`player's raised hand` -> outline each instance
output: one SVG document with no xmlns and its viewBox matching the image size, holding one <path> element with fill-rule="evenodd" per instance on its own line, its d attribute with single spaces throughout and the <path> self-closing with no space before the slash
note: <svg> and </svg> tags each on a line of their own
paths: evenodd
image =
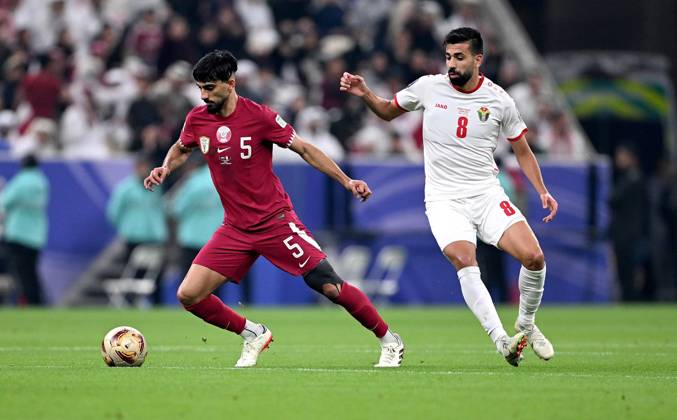
<svg viewBox="0 0 677 420">
<path fill-rule="evenodd" d="M 340 91 L 344 91 L 360 97 L 364 96 L 368 90 L 368 89 L 363 77 L 358 75 L 354 75 L 347 72 L 344 72 L 340 80 Z"/>
<path fill-rule="evenodd" d="M 348 184 L 348 188 L 354 196 L 362 201 L 367 200 L 372 194 L 367 183 L 361 180 L 351 180 Z"/>
<path fill-rule="evenodd" d="M 169 168 L 163 166 L 161 167 L 156 167 L 152 169 L 148 177 L 145 178 L 143 183 L 145 188 L 151 192 L 155 186 L 162 184 L 169 173 Z"/>
<path fill-rule="evenodd" d="M 546 224 L 553 220 L 557 213 L 558 207 L 558 203 L 550 193 L 543 193 L 545 194 L 540 194 L 540 198 L 542 203 L 542 207 L 550 210 L 550 212 L 547 216 L 542 219 Z"/>
</svg>

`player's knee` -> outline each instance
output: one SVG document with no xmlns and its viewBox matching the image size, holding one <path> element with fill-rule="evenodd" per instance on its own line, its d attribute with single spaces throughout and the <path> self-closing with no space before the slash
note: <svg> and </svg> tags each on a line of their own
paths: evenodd
<svg viewBox="0 0 677 420">
<path fill-rule="evenodd" d="M 473 266 L 477 266 L 477 264 L 475 256 L 470 254 L 451 254 L 447 256 L 457 270 L 460 270 L 466 267 Z"/>
<path fill-rule="evenodd" d="M 191 293 L 184 287 L 180 286 L 177 291 L 176 296 L 180 303 L 184 306 L 189 306 L 197 303 L 201 300 L 199 296 L 193 293 Z"/>
<path fill-rule="evenodd" d="M 529 252 L 524 256 L 522 261 L 522 265 L 529 270 L 535 271 L 536 270 L 541 270 L 545 264 L 544 255 L 541 249 L 539 248 Z"/>
<path fill-rule="evenodd" d="M 325 283 L 322 287 L 322 291 L 321 293 L 326 297 L 333 302 L 334 302 L 339 299 L 341 285 L 337 284 Z"/>
<path fill-rule="evenodd" d="M 304 280 L 309 287 L 322 294 L 332 301 L 334 301 L 339 298 L 341 286 L 343 282 L 335 272 L 330 263 L 325 259 L 320 262 L 314 269 L 303 275 Z"/>
</svg>

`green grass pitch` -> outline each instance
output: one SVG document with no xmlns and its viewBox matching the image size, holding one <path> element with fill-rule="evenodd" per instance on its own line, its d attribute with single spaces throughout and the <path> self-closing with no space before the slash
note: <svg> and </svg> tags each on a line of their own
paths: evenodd
<svg viewBox="0 0 677 420">
<path fill-rule="evenodd" d="M 172 419 L 336 419 L 508 419 L 612 419 L 677 418 L 677 306 L 606 306 L 546 306 L 539 312 L 538 323 L 556 347 L 556 357 L 548 362 L 540 361 L 529 348 L 519 369 L 509 366 L 496 352 L 470 311 L 461 306 L 425 308 L 389 307 L 381 311 L 393 329 L 401 334 L 408 348 L 401 369 L 381 370 L 370 367 L 378 359 L 379 347 L 373 336 L 337 307 L 273 309 L 239 308 L 250 319 L 263 322 L 273 331 L 274 341 L 255 368 L 240 370 L 232 368 L 240 353 L 240 338 L 206 324 L 185 311 L 174 309 L 145 311 L 97 309 L 69 310 L 0 310 L 0 419 Z M 130 325 L 142 330 L 149 344 L 149 355 L 142 368 L 108 368 L 99 355 L 100 340 L 107 330 L 118 325 Z M 513 323 L 517 308 L 504 306 L 499 311 L 506 327 Z"/>
</svg>

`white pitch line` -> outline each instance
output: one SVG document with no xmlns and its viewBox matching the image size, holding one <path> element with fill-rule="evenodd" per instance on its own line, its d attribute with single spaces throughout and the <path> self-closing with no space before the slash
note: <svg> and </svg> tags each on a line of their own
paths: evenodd
<svg viewBox="0 0 677 420">
<path fill-rule="evenodd" d="M 330 349 L 346 349 L 353 353 L 369 353 L 378 352 L 378 348 L 373 346 L 325 345 L 297 346 L 293 345 L 275 344 L 274 349 L 298 353 L 312 353 L 316 352 L 315 348 Z M 645 350 L 635 352 L 621 351 L 570 351 L 562 350 L 558 348 L 557 355 L 588 356 L 600 357 L 633 355 L 639 356 L 674 357 L 677 353 L 663 352 L 653 352 Z M 0 347 L 0 352 L 66 352 L 100 352 L 100 346 L 71 346 L 23 347 L 13 346 L 15 347 Z M 494 354 L 491 345 L 480 347 L 466 347 L 462 349 L 449 348 L 445 349 L 435 346 L 427 346 L 420 348 L 410 348 L 408 352 L 418 354 Z M 154 352 L 166 353 L 178 351 L 187 351 L 199 353 L 220 353 L 229 351 L 226 347 L 220 346 L 194 345 L 181 345 L 179 346 L 149 346 L 149 351 Z"/>
<path fill-rule="evenodd" d="M 405 367 L 398 369 L 359 369 L 337 368 L 333 369 L 327 368 L 297 368 L 285 367 L 269 368 L 263 367 L 247 368 L 196 366 L 143 366 L 147 370 L 185 370 L 194 371 L 198 370 L 223 371 L 233 371 L 255 373 L 285 372 L 308 373 L 324 373 L 341 374 L 345 373 L 376 374 L 383 374 L 388 371 L 399 375 L 448 376 L 462 376 L 466 375 L 479 376 L 516 376 L 527 369 L 523 369 L 518 372 L 507 368 L 493 372 L 485 371 L 445 371 L 409 370 Z M 632 375 L 596 374 L 534 372 L 528 371 L 524 373 L 532 377 L 572 378 L 588 378 L 598 380 L 603 378 L 660 380 L 677 381 L 677 376 L 663 375 L 659 376 L 643 375 Z M 25 366 L 14 366 L 0 367 L 0 370 L 4 368 L 39 369 L 73 369 L 73 366 L 59 365 L 27 365 Z M 107 370 L 102 365 L 101 369 Z"/>
</svg>

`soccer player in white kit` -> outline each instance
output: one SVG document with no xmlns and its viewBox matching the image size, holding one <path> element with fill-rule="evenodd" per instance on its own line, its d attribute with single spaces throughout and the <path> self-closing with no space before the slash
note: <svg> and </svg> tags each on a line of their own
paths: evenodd
<svg viewBox="0 0 677 420">
<path fill-rule="evenodd" d="M 498 169 L 493 156 L 499 138 L 507 137 L 522 170 L 540 195 L 542 206 L 550 211 L 543 219 L 547 224 L 556 216 L 558 205 L 545 186 L 538 163 L 525 138 L 527 129 L 511 97 L 500 87 L 480 73 L 483 56 L 483 41 L 479 32 L 471 28 L 458 28 L 448 33 L 444 41 L 447 74 L 427 75 L 416 80 L 389 100 L 377 96 L 369 89 L 361 76 L 344 73 L 340 81 L 340 90 L 359 96 L 378 117 L 389 121 L 407 112 L 423 109 L 423 124 L 426 213 L 434 236 L 443 253 L 456 268 L 464 300 L 495 344 L 497 349 L 511 365 L 518 366 L 522 358 L 522 350 L 528 342 L 538 357 L 547 361 L 555 355 L 552 345 L 535 324 L 535 314 L 541 302 L 546 271 L 544 255 L 534 234 L 520 211 L 509 199 L 497 179 Z M 510 338 L 503 327 L 488 291 L 481 278 L 476 255 L 476 236 L 483 241 L 507 252 L 522 263 L 519 278 L 520 299 L 518 316 L 515 325 L 516 335 Z"/>
</svg>

